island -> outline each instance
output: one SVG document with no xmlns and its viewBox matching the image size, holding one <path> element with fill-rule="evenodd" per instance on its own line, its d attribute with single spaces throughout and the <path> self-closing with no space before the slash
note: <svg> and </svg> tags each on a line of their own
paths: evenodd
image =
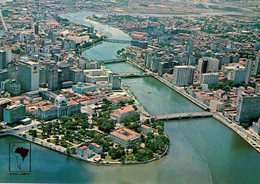
<svg viewBox="0 0 260 184">
<path fill-rule="evenodd" d="M 48 122 L 43 122 L 36 127 L 29 130 L 22 137 L 27 138 L 32 137 L 32 140 L 39 139 L 44 143 L 56 146 L 55 150 L 59 147 L 64 148 L 62 152 L 68 155 L 88 161 L 92 163 L 107 164 L 112 164 L 119 163 L 128 164 L 145 163 L 156 160 L 166 155 L 169 145 L 169 140 L 168 135 L 164 133 L 164 122 L 151 118 L 141 119 L 133 100 L 129 97 L 125 97 L 120 101 L 113 100 L 113 103 L 105 98 L 101 103 L 96 103 L 94 107 L 94 113 L 89 115 L 85 113 L 78 113 L 71 116 L 72 117 L 64 116 L 59 119 Z"/>
</svg>

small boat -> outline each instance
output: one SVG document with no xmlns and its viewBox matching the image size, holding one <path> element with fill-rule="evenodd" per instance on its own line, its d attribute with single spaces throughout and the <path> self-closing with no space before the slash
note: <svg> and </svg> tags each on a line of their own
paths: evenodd
<svg viewBox="0 0 260 184">
<path fill-rule="evenodd" d="M 150 89 L 148 92 L 149 93 L 151 93 Z"/>
</svg>

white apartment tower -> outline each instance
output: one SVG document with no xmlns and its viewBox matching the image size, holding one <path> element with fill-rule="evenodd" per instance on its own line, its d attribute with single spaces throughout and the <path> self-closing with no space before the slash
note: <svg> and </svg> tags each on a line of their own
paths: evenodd
<svg viewBox="0 0 260 184">
<path fill-rule="evenodd" d="M 173 78 L 173 84 L 179 86 L 183 86 L 193 84 L 193 80 L 194 76 L 195 68 L 194 66 L 176 66 L 174 67 Z"/>
</svg>

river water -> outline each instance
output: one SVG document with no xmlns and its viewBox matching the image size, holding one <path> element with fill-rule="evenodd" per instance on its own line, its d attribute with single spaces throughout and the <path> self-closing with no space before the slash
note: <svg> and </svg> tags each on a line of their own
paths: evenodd
<svg viewBox="0 0 260 184">
<path fill-rule="evenodd" d="M 176 120 L 165 123 L 165 132 L 169 135 L 170 139 L 171 145 L 167 156 L 157 161 L 145 165 L 123 166 L 96 166 L 88 164 L 33 144 L 32 147 L 32 173 L 28 176 L 15 176 L 9 175 L 8 168 L 8 160 L 9 142 L 21 141 L 13 137 L 5 137 L 0 139 L 0 182 L 64 182 L 69 183 L 73 182 L 90 183 L 118 183 L 122 184 L 137 183 L 202 184 L 259 184 L 260 182 L 260 156 L 251 146 L 236 134 L 219 122 L 213 118 L 204 118 L 202 119 Z M 172 90 L 155 79 L 150 77 L 139 78 L 123 79 L 123 81 L 151 114 L 155 114 L 191 111 L 201 111 L 201 109 Z M 131 67 L 127 64 L 118 63 L 106 66 L 117 72 L 121 71 L 124 73 L 129 71 Z M 78 15 L 82 17 L 77 19 L 78 23 L 85 23 L 81 13 L 77 14 L 69 14 L 67 18 L 71 20 L 71 16 L 75 20 Z M 106 59 L 106 55 L 102 55 L 102 59 Z M 137 70 L 133 66 L 131 70 Z M 149 89 L 152 93 L 148 94 Z M 99 49 L 103 49 L 101 45 Z"/>
</svg>

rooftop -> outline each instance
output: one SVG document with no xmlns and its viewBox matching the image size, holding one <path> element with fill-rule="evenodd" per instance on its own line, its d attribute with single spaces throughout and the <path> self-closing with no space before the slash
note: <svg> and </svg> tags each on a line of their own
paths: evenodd
<svg viewBox="0 0 260 184">
<path fill-rule="evenodd" d="M 116 130 L 110 133 L 111 134 L 112 134 L 123 139 L 128 140 L 132 139 L 139 136 L 140 134 L 137 133 L 129 129 L 125 128 L 121 128 L 121 129 Z"/>
</svg>

